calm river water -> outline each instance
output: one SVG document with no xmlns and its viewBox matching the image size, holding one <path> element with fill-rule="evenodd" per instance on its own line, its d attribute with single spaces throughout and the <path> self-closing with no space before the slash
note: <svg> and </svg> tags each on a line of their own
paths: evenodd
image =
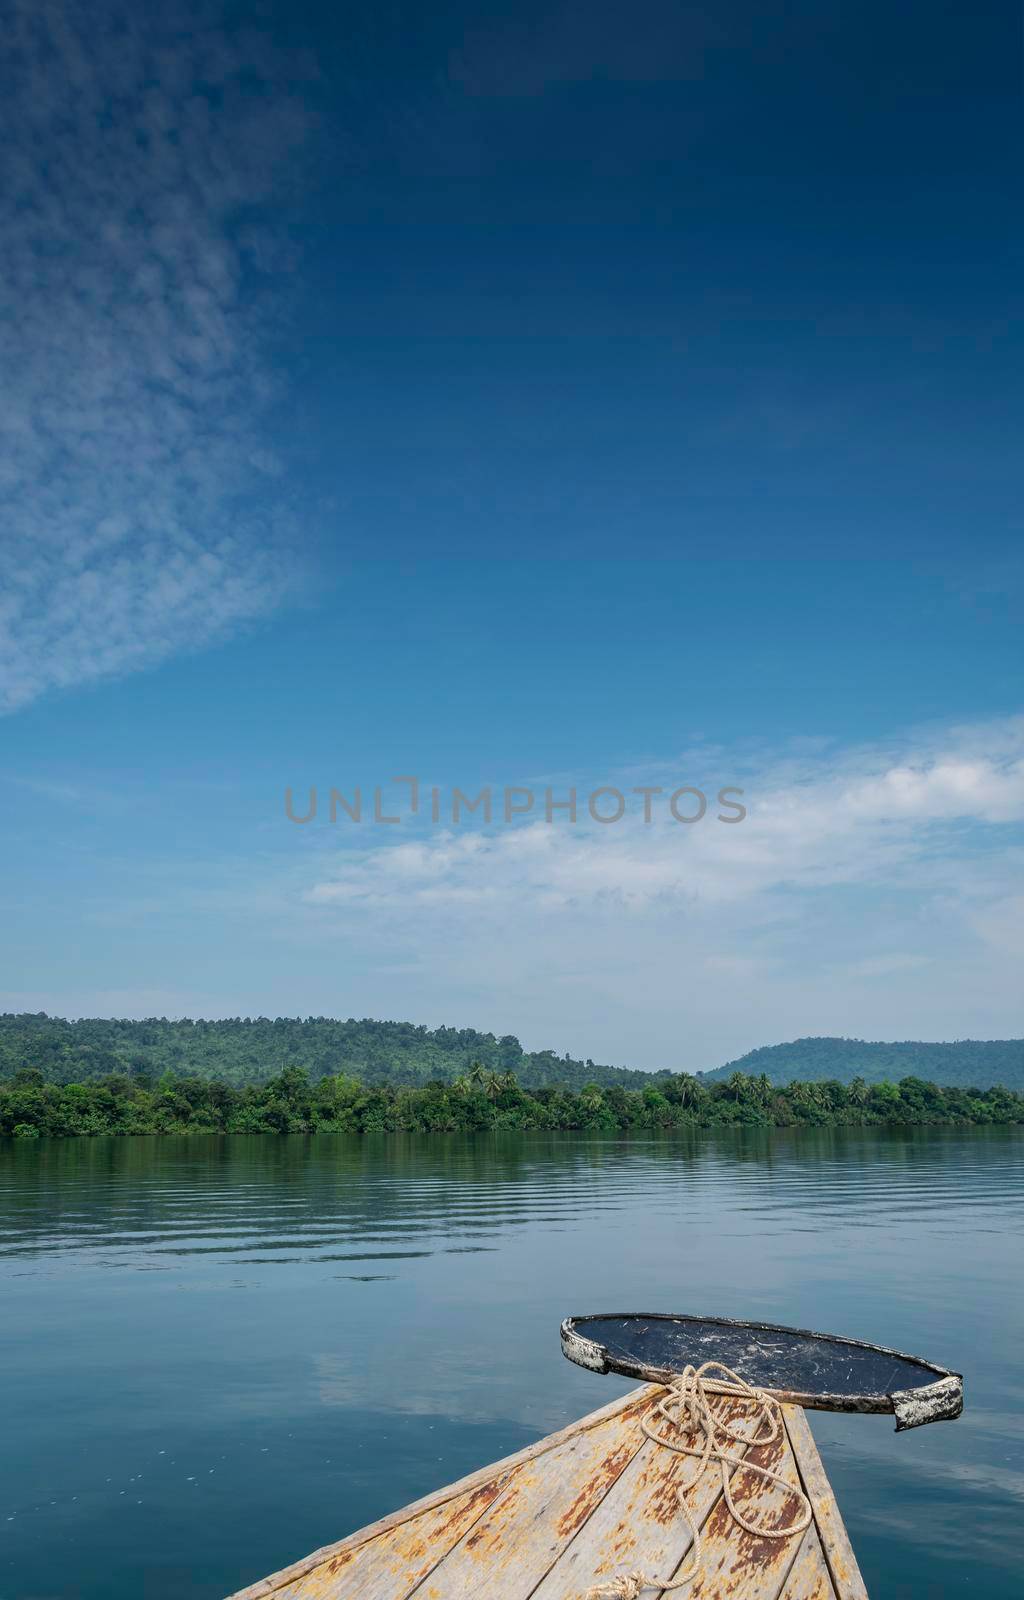
<svg viewBox="0 0 1024 1600">
<path fill-rule="evenodd" d="M 967 1408 L 963 1419 L 897 1437 L 888 1418 L 811 1416 L 872 1600 L 973 1594 L 999 1600 L 1024 1591 L 1024 1133 L 989 1131 L 742 1133 L 631 1139 L 545 1136 L 102 1139 L 0 1146 L 0 1600 L 214 1600 L 391 1509 L 535 1439 L 631 1387 L 572 1367 L 559 1355 L 558 1324 L 564 1313 L 607 1309 L 686 1310 L 781 1321 L 893 1344 L 965 1372 Z"/>
</svg>

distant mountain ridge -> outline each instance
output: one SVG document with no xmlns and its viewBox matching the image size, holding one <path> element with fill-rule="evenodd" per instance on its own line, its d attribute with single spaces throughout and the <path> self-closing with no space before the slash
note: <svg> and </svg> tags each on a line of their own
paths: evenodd
<svg viewBox="0 0 1024 1600">
<path fill-rule="evenodd" d="M 561 1056 L 551 1051 L 525 1052 L 518 1038 L 449 1027 L 433 1029 L 405 1022 L 326 1018 L 242 1018 L 211 1020 L 60 1019 L 46 1014 L 0 1014 L 0 1079 L 12 1077 L 21 1067 L 38 1068 L 49 1082 L 68 1083 L 118 1073 L 159 1075 L 164 1072 L 214 1078 L 235 1085 L 264 1083 L 291 1065 L 305 1068 L 314 1079 L 331 1074 L 346 1073 L 369 1085 L 421 1085 L 433 1080 L 450 1081 L 468 1072 L 476 1062 L 494 1072 L 514 1072 L 524 1088 L 558 1085 L 578 1089 L 589 1083 L 641 1088 L 666 1076 Z"/>
<path fill-rule="evenodd" d="M 694 1070 L 683 1049 L 671 1066 L 656 1072 L 602 1064 L 549 1051 L 526 1052 L 516 1037 L 448 1027 L 433 1029 L 405 1022 L 326 1018 L 241 1018 L 214 1020 L 60 1019 L 45 1014 L 0 1014 L 0 1078 L 11 1078 L 20 1068 L 38 1068 L 51 1083 L 83 1081 L 116 1073 L 157 1076 L 164 1072 L 213 1078 L 235 1085 L 264 1083 L 291 1065 L 305 1068 L 313 1078 L 345 1072 L 369 1085 L 416 1085 L 461 1077 L 477 1062 L 494 1072 L 514 1072 L 525 1089 L 555 1085 L 579 1090 L 587 1083 L 641 1089 L 674 1073 Z M 761 1047 L 700 1077 L 709 1083 L 739 1072 L 780 1085 L 794 1080 L 874 1083 L 914 1076 L 943 1086 L 1024 1088 L 1024 1040 L 878 1043 L 830 1036 Z"/>
<path fill-rule="evenodd" d="M 1024 1039 L 979 1041 L 967 1040 L 948 1042 L 875 1042 L 827 1036 L 804 1038 L 782 1044 L 757 1048 L 721 1067 L 701 1075 L 705 1081 L 718 1081 L 738 1072 L 751 1076 L 763 1075 L 778 1086 L 795 1080 L 812 1081 L 832 1080 L 847 1083 L 858 1077 L 870 1084 L 886 1080 L 896 1082 L 911 1075 L 940 1085 L 986 1088 L 996 1084 L 1017 1089 L 1024 1087 Z"/>
</svg>

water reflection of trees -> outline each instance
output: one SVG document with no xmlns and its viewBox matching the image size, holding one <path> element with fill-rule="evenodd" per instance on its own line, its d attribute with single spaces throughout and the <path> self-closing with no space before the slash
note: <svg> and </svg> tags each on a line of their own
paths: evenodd
<svg viewBox="0 0 1024 1600">
<path fill-rule="evenodd" d="M 486 1248 L 488 1237 L 526 1225 L 575 1223 L 585 1216 L 642 1206 L 649 1195 L 665 1206 L 705 1205 L 715 1192 L 782 1209 L 816 1196 L 844 1210 L 904 1190 L 1002 1167 L 1023 1136 L 1013 1128 L 742 1128 L 674 1131 L 452 1134 L 196 1136 L 10 1141 L 0 1161 L 4 1221 L 2 1254 L 66 1249 L 143 1250 L 150 1255 L 248 1252 L 284 1259 L 283 1252 L 368 1260 L 423 1250 Z"/>
</svg>

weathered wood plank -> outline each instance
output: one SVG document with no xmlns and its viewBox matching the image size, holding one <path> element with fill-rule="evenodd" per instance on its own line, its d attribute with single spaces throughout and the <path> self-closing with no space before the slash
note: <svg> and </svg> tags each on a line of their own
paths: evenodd
<svg viewBox="0 0 1024 1600">
<path fill-rule="evenodd" d="M 679 1569 L 691 1543 L 688 1526 L 679 1508 L 676 1486 L 693 1474 L 698 1463 L 647 1441 L 536 1589 L 530 1600 L 576 1600 L 588 1587 L 639 1567 L 652 1574 L 669 1575 Z M 721 1492 L 720 1471 L 708 1468 L 687 1498 L 697 1526 L 703 1523 Z M 721 1419 L 735 1425 L 750 1412 L 724 1398 L 714 1402 Z M 679 1436 L 682 1443 L 699 1444 L 696 1433 Z"/>
<path fill-rule="evenodd" d="M 644 1439 L 639 1420 L 651 1411 L 661 1391 L 657 1385 L 634 1391 L 563 1430 L 349 1536 L 233 1597 L 237 1600 L 526 1600 L 577 1600 L 593 1584 L 640 1567 L 649 1572 L 676 1576 L 689 1559 L 690 1537 L 674 1488 L 692 1473 L 694 1462 Z M 735 1524 L 723 1499 L 719 1470 L 711 1465 L 688 1497 L 703 1538 L 702 1569 L 686 1592 L 687 1600 L 868 1600 L 856 1561 L 803 1411 L 784 1406 L 785 1434 L 772 1445 L 748 1447 L 747 1459 L 778 1471 L 809 1498 L 816 1522 L 803 1534 L 775 1541 L 746 1533 Z M 730 1478 L 734 1496 L 755 1520 L 784 1529 L 797 1515 L 796 1502 L 743 1466 Z M 724 1421 L 749 1415 L 735 1399 L 718 1398 Z"/>
<path fill-rule="evenodd" d="M 867 1600 L 867 1592 L 833 1492 L 804 1412 L 797 1407 L 785 1406 L 784 1412 L 788 1433 L 800 1474 L 804 1491 L 811 1503 L 824 1555 L 838 1600 Z"/>
<path fill-rule="evenodd" d="M 686 1592 L 686 1600 L 778 1600 L 798 1552 L 803 1535 L 777 1539 L 750 1535 L 736 1524 L 722 1495 L 717 1501 L 702 1530 L 702 1568 Z M 743 1465 L 732 1472 L 729 1486 L 737 1506 L 754 1521 L 773 1529 L 784 1528 L 796 1518 L 801 1507 L 783 1491 Z M 801 1486 L 797 1463 L 784 1427 L 774 1443 L 749 1447 L 744 1460 L 775 1470 L 794 1488 Z"/>
<path fill-rule="evenodd" d="M 416 1592 L 419 1600 L 526 1600 L 644 1444 L 638 1417 L 650 1409 L 655 1395 L 645 1394 L 633 1406 L 596 1428 L 575 1437 L 518 1468 L 502 1494 Z"/>
<path fill-rule="evenodd" d="M 420 1582 L 440 1564 L 448 1552 L 487 1511 L 518 1469 L 514 1469 L 440 1506 L 428 1510 L 369 1541 L 339 1553 L 276 1591 L 277 1600 L 407 1600 Z"/>
<path fill-rule="evenodd" d="M 782 1593 L 781 1600 L 837 1600 L 824 1556 L 816 1527 L 813 1523 L 806 1531 Z"/>
<path fill-rule="evenodd" d="M 641 1401 L 651 1402 L 660 1391 L 660 1386 L 642 1385 L 562 1429 L 497 1462 L 484 1467 L 401 1508 L 329 1545 L 324 1546 L 288 1566 L 234 1593 L 228 1600 L 267 1600 L 280 1594 L 284 1586 L 332 1559 L 402 1525 L 423 1512 L 443 1505 L 466 1492 L 478 1489 L 522 1463 L 528 1462 L 556 1447 L 564 1441 L 602 1425 L 605 1421 L 633 1408 Z"/>
</svg>

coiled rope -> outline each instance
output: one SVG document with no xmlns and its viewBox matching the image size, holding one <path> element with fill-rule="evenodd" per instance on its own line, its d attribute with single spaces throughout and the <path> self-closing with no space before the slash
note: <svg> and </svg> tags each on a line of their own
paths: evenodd
<svg viewBox="0 0 1024 1600">
<path fill-rule="evenodd" d="M 636 1600 L 646 1588 L 672 1592 L 691 1583 L 701 1569 L 703 1559 L 701 1533 L 685 1496 L 697 1485 L 711 1462 L 718 1464 L 725 1502 L 734 1521 L 747 1533 L 767 1539 L 786 1539 L 807 1529 L 813 1517 L 809 1498 L 775 1471 L 728 1452 L 727 1443 L 749 1446 L 770 1444 L 780 1437 L 784 1428 L 778 1402 L 722 1364 L 711 1360 L 698 1367 L 690 1365 L 668 1385 L 654 1410 L 677 1434 L 702 1436 L 699 1445 L 686 1444 L 656 1431 L 647 1415 L 640 1422 L 646 1438 L 671 1451 L 696 1458 L 700 1463 L 685 1482 L 675 1485 L 678 1504 L 688 1526 L 692 1541 L 690 1561 L 685 1571 L 674 1578 L 659 1577 L 637 1570 L 588 1589 L 585 1600 L 609 1597 L 613 1600 Z M 729 1479 L 734 1468 L 743 1468 L 783 1490 L 787 1497 L 802 1506 L 796 1518 L 785 1528 L 772 1528 L 750 1521 L 735 1505 Z M 713 1394 L 753 1403 L 759 1419 L 752 1437 L 737 1430 L 713 1411 L 708 1397 Z M 712 1371 L 721 1375 L 708 1381 Z"/>
</svg>

